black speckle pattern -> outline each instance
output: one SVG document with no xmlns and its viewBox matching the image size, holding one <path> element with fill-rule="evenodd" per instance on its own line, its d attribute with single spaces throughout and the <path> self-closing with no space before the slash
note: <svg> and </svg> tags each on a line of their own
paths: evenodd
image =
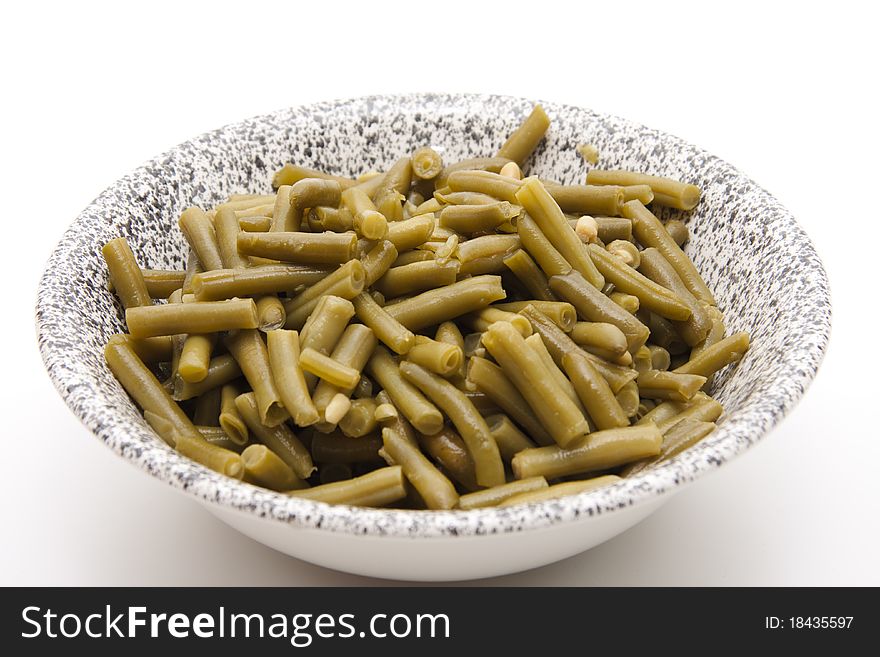
<svg viewBox="0 0 880 657">
<path fill-rule="evenodd" d="M 722 465 L 764 436 L 800 398 L 821 363 L 830 331 L 830 299 L 825 271 L 808 237 L 776 199 L 729 164 L 681 140 L 631 122 L 584 109 L 545 103 L 553 122 L 551 133 L 530 161 L 530 172 L 567 183 L 581 182 L 586 169 L 573 146 L 585 140 L 598 146 L 603 167 L 628 168 L 681 179 L 702 186 L 705 198 L 688 222 L 693 236 L 687 250 L 718 298 L 730 331 L 749 330 L 753 346 L 742 362 L 717 376 L 716 393 L 729 412 L 709 439 L 664 465 L 607 488 L 569 498 L 521 507 L 460 512 L 422 512 L 354 509 L 293 499 L 225 478 L 179 456 L 156 438 L 104 364 L 101 350 L 110 334 L 123 330 L 121 309 L 109 291 L 100 245 L 118 235 L 126 236 L 143 267 L 180 268 L 184 260 L 184 241 L 176 227 L 176 217 L 189 204 L 211 206 L 234 192 L 270 192 L 271 173 L 287 161 L 346 175 L 388 166 L 399 156 L 429 142 L 449 160 L 493 154 L 533 104 L 528 100 L 486 95 L 415 94 L 370 97 L 282 110 L 204 134 L 148 162 L 107 189 L 79 215 L 60 241 L 41 280 L 36 318 L 40 349 L 50 377 L 74 413 L 111 449 L 160 479 L 204 501 L 301 527 L 356 534 L 426 537 L 483 535 L 532 529 L 604 514 L 650 500 Z"/>
</svg>

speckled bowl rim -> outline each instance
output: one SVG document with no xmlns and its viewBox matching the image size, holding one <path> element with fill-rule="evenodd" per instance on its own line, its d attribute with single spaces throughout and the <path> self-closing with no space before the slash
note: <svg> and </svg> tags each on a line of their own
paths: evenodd
<svg viewBox="0 0 880 657">
<path fill-rule="evenodd" d="M 226 478 L 174 453 L 144 428 L 132 425 L 126 436 L 116 435 L 113 451 L 172 486 L 210 504 L 219 505 L 297 527 L 360 535 L 420 538 L 475 536 L 537 529 L 604 514 L 656 499 L 715 469 L 746 450 L 771 430 L 799 400 L 820 366 L 829 338 L 831 311 L 827 277 L 813 245 L 793 217 L 775 198 L 731 165 L 678 138 L 660 132 L 667 144 L 697 155 L 749 185 L 760 203 L 786 221 L 788 230 L 780 239 L 788 240 L 813 266 L 814 290 L 818 289 L 822 298 L 810 300 L 817 314 L 804 330 L 813 334 L 797 342 L 788 354 L 790 362 L 800 365 L 777 377 L 774 383 L 779 403 L 769 408 L 754 404 L 731 414 L 709 438 L 671 461 L 603 489 L 551 501 L 511 507 L 463 511 L 417 511 L 370 509 L 326 504 L 289 497 Z M 196 137 L 143 164 L 103 192 L 75 220 L 54 250 L 41 281 L 41 291 L 46 285 L 60 286 L 59 270 L 72 265 L 68 254 L 85 245 L 78 231 L 81 223 L 117 185 L 142 175 L 148 167 L 157 165 L 183 146 L 208 143 L 253 122 L 278 120 L 292 111 L 288 108 L 242 121 Z M 41 293 L 37 306 L 37 330 L 41 353 L 49 375 L 61 395 L 73 410 L 73 396 L 83 394 L 67 369 L 52 364 L 50 342 L 44 339 L 47 314 L 58 311 L 47 307 Z M 426 99 L 437 100 L 437 94 L 380 95 L 331 101 L 294 108 L 296 112 L 318 114 L 348 103 L 369 102 L 410 107 Z M 451 94 L 442 98 L 515 104 L 525 102 L 521 98 L 478 94 Z M 106 444 L 112 425 L 102 421 L 99 413 L 80 420 Z M 584 108 L 545 102 L 544 106 L 557 112 L 585 112 Z M 151 469 L 154 451 L 161 450 L 161 458 L 171 462 L 171 467 Z M 647 127 L 619 117 L 598 114 L 641 131 Z"/>
</svg>

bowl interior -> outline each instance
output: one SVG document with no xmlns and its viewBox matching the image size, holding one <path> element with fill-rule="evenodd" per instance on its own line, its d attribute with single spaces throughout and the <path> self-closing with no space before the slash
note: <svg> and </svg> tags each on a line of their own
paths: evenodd
<svg viewBox="0 0 880 657">
<path fill-rule="evenodd" d="M 586 169 L 574 146 L 586 141 L 599 147 L 601 167 L 632 169 L 681 179 L 703 187 L 703 201 L 687 219 L 692 237 L 686 249 L 716 295 L 729 331 L 749 331 L 753 345 L 743 362 L 717 376 L 715 394 L 727 409 L 718 430 L 697 446 L 668 463 L 602 491 L 530 507 L 462 513 L 430 513 L 334 508 L 289 498 L 225 479 L 175 454 L 153 434 L 103 362 L 102 348 L 110 334 L 124 331 L 122 308 L 107 288 L 107 275 L 99 247 L 112 237 L 125 236 L 143 267 L 181 269 L 186 246 L 175 221 L 189 204 L 210 207 L 234 192 L 269 192 L 272 172 L 287 161 L 348 176 L 383 168 L 420 145 L 432 145 L 447 161 L 492 154 L 531 107 L 531 101 L 497 96 L 420 94 L 411 96 L 362 98 L 284 110 L 216 130 L 179 146 L 124 177 L 99 196 L 75 221 L 52 255 L 40 286 L 37 315 L 40 348 L 51 378 L 75 413 L 110 447 L 162 479 L 206 499 L 300 525 L 372 533 L 403 531 L 423 535 L 514 530 L 619 508 L 663 492 L 725 462 L 760 438 L 802 394 L 821 360 L 828 337 L 830 314 L 827 280 L 812 244 L 788 212 L 770 195 L 730 165 L 674 137 L 625 120 L 567 106 L 544 104 L 553 122 L 550 132 L 527 165 L 527 172 L 566 183 L 582 182 Z"/>
</svg>

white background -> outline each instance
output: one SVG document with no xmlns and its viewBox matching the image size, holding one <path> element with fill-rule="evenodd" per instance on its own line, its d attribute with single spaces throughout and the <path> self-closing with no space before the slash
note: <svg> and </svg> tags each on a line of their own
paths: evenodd
<svg viewBox="0 0 880 657">
<path fill-rule="evenodd" d="M 267 3 L 7 3 L 0 46 L 2 155 L 3 295 L 0 451 L 0 584 L 109 585 L 357 585 L 377 582 L 312 566 L 267 549 L 221 524 L 196 504 L 117 458 L 81 426 L 55 393 L 38 357 L 32 320 L 37 280 L 47 257 L 69 222 L 102 189 L 145 160 L 198 133 L 281 107 L 341 97 L 410 91 L 492 92 L 580 105 L 627 117 L 683 137 L 734 163 L 777 196 L 799 219 L 816 243 L 831 276 L 835 326 L 828 356 L 813 387 L 786 421 L 748 454 L 683 491 L 646 522 L 586 554 L 530 572 L 485 582 L 508 585 L 841 585 L 880 584 L 880 439 L 877 386 L 878 192 L 877 16 L 872 3 L 711 3 L 463 2 Z"/>
</svg>

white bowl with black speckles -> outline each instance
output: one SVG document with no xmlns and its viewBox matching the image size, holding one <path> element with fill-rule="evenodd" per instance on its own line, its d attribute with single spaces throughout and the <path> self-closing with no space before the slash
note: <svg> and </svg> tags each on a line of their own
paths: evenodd
<svg viewBox="0 0 880 657">
<path fill-rule="evenodd" d="M 57 245 L 41 282 L 37 308 L 39 344 L 46 367 L 60 394 L 86 426 L 114 452 L 201 503 L 230 525 L 277 550 L 328 567 L 371 576 L 423 580 L 446 580 L 486 577 L 532 568 L 579 553 L 635 525 L 686 484 L 724 464 L 763 437 L 800 398 L 821 362 L 830 330 L 830 301 L 825 271 L 809 239 L 783 205 L 733 166 L 679 139 L 625 120 L 574 107 L 545 103 L 553 128 L 530 162 L 529 172 L 568 183 L 580 182 L 585 171 L 574 145 L 586 141 L 598 146 L 603 167 L 628 168 L 695 182 L 705 191 L 701 203 L 689 221 L 692 237 L 686 249 L 715 293 L 730 331 L 750 331 L 753 346 L 741 363 L 717 376 L 715 393 L 727 410 L 716 431 L 700 444 L 667 463 L 601 490 L 534 505 L 463 512 L 427 512 L 364 509 L 302 501 L 228 479 L 180 456 L 158 439 L 106 367 L 101 352 L 109 335 L 124 330 L 121 309 L 106 287 L 107 273 L 99 249 L 109 238 L 126 236 L 143 267 L 182 269 L 185 243 L 175 225 L 180 211 L 191 203 L 209 207 L 235 192 L 269 192 L 271 172 L 287 161 L 347 175 L 385 166 L 417 146 L 431 144 L 449 160 L 493 153 L 533 104 L 526 100 L 498 96 L 419 94 L 338 101 L 279 111 L 210 132 L 172 149 L 117 181 L 81 213 Z"/>
</svg>

